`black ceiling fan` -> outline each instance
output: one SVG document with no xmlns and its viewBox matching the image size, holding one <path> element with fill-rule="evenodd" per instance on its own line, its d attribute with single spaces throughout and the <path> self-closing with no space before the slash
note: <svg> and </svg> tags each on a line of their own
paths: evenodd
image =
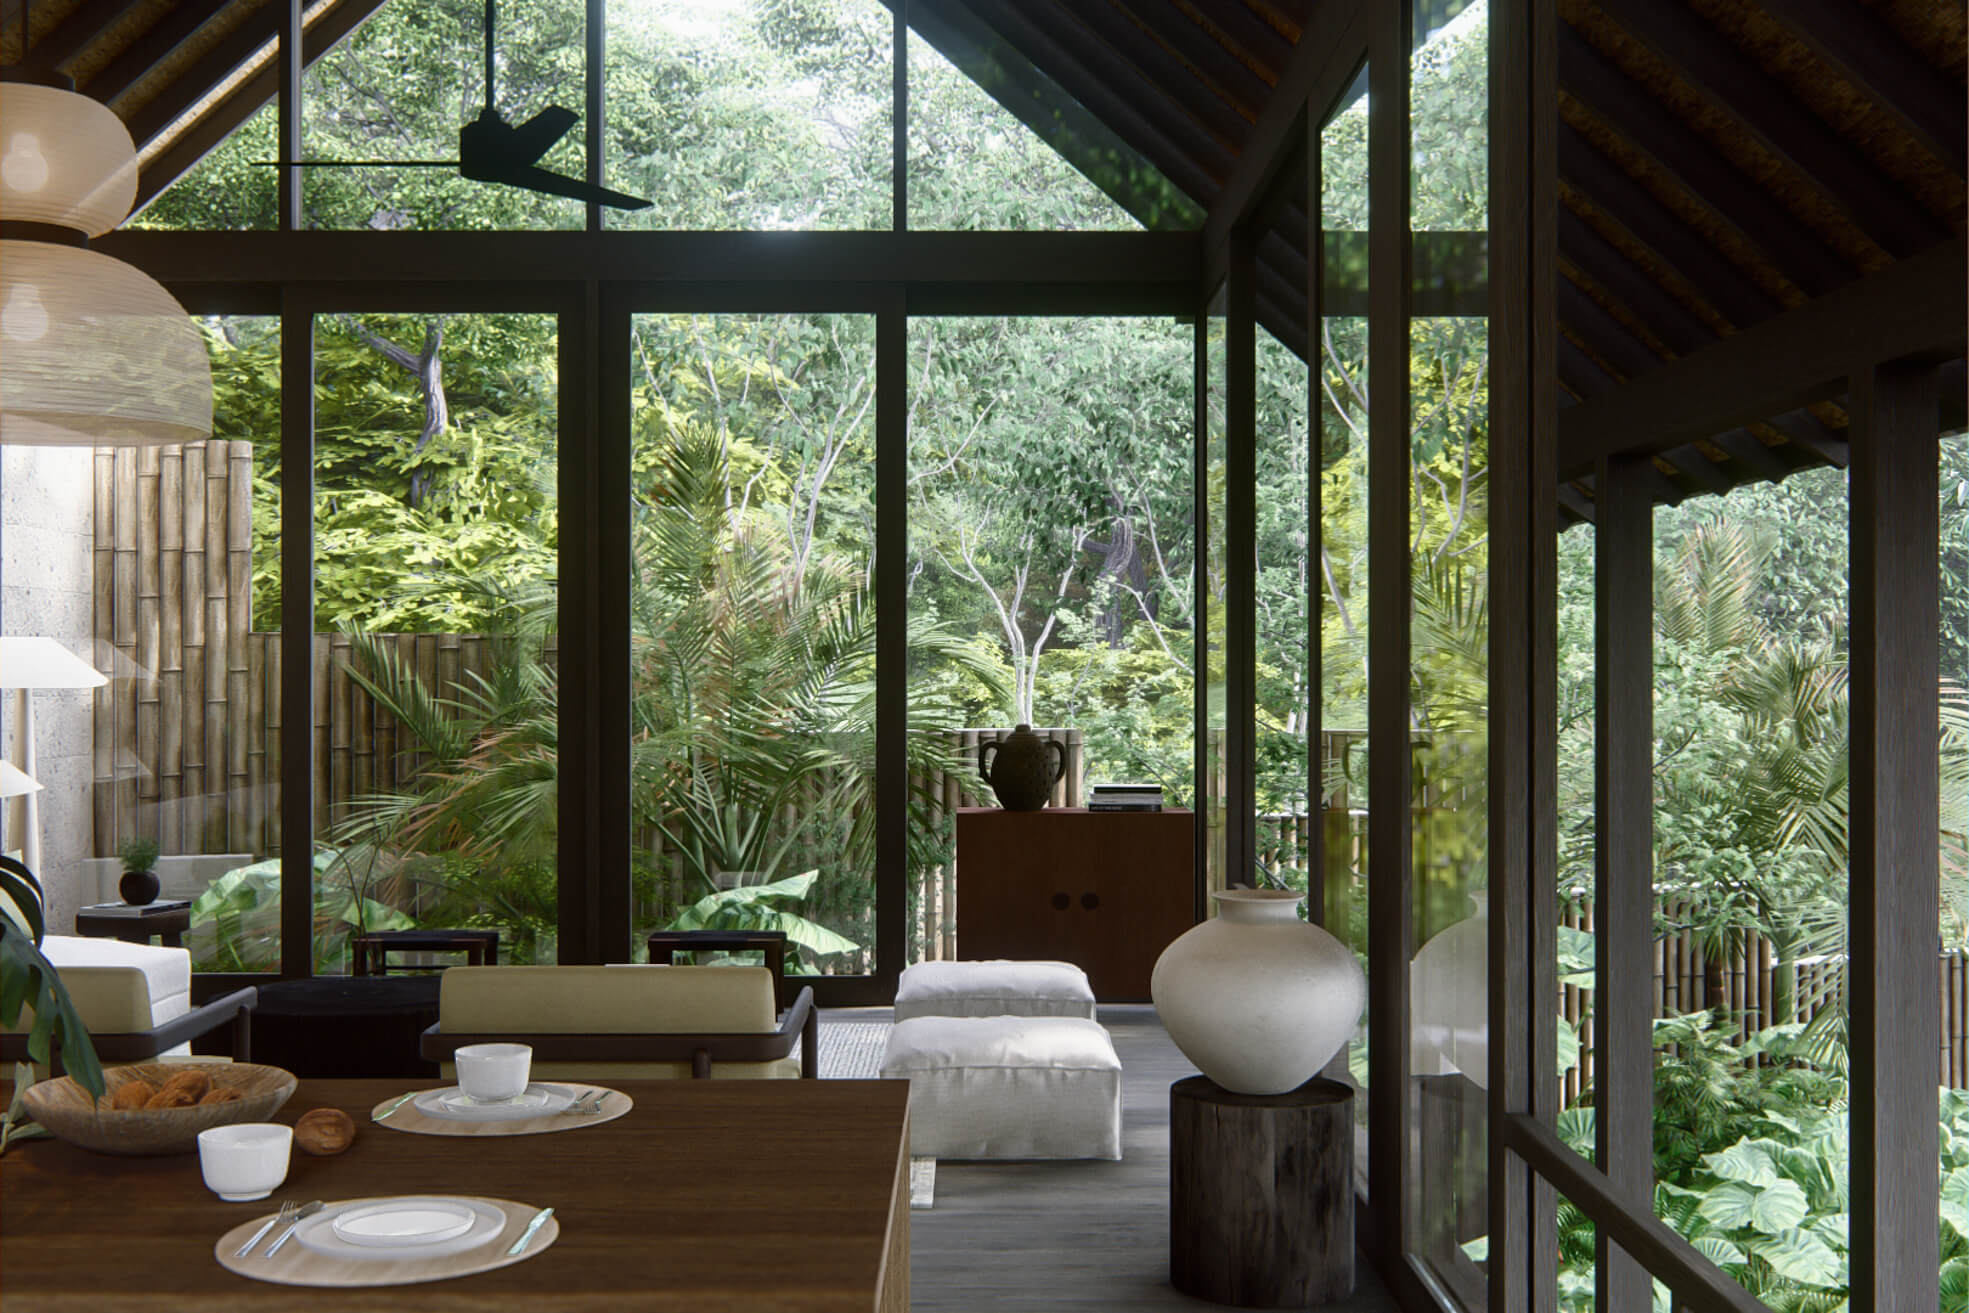
<svg viewBox="0 0 1969 1313">
<path fill-rule="evenodd" d="M 518 126 L 510 125 L 496 106 L 495 75 L 496 0 L 486 0 L 483 25 L 484 41 L 485 104 L 477 118 L 461 127 L 457 161 L 299 161 L 300 167 L 457 167 L 462 177 L 628 210 L 647 209 L 653 202 L 542 168 L 537 161 L 579 121 L 579 115 L 563 107 L 549 106 Z"/>
</svg>

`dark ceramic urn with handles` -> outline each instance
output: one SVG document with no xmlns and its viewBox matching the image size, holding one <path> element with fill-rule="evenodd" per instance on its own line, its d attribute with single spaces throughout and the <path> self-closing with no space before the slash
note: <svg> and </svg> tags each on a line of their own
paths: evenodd
<svg viewBox="0 0 1969 1313">
<path fill-rule="evenodd" d="M 1003 741 L 982 743 L 979 748 L 979 772 L 992 787 L 1004 809 L 1012 811 L 1037 811 L 1046 807 L 1053 788 L 1065 771 L 1065 750 L 1061 743 L 1040 738 L 1028 724 L 1021 723 Z"/>
</svg>

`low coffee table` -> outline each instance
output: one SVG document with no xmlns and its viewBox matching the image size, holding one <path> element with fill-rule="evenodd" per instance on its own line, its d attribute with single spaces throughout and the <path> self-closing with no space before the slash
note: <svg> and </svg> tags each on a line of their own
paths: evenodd
<svg viewBox="0 0 1969 1313">
<path fill-rule="evenodd" d="M 191 905 L 188 900 L 172 900 L 143 905 L 101 904 L 78 908 L 75 920 L 77 934 L 84 937 L 113 938 L 137 944 L 149 944 L 153 935 L 159 936 L 164 947 L 182 947 L 182 935 L 190 929 Z"/>
<path fill-rule="evenodd" d="M 318 977 L 259 985 L 259 1000 L 253 1016 L 253 1055 L 256 1062 L 282 1067 L 303 1078 L 412 1077 L 435 1078 L 438 1067 L 419 1056 L 421 1034 L 439 1019 L 440 975 L 401 975 L 362 977 Z"/>
</svg>

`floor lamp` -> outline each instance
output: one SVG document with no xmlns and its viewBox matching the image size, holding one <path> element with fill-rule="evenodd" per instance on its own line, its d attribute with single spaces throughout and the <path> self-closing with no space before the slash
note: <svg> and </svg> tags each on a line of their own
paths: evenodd
<svg viewBox="0 0 1969 1313">
<path fill-rule="evenodd" d="M 40 873 L 40 839 L 37 796 L 41 786 L 33 780 L 36 772 L 33 690 L 94 688 L 107 684 L 107 678 L 52 638 L 36 636 L 0 636 L 0 688 L 14 692 L 15 761 L 11 764 L 34 786 L 21 791 L 23 814 L 20 841 L 21 860 L 31 870 Z"/>
</svg>

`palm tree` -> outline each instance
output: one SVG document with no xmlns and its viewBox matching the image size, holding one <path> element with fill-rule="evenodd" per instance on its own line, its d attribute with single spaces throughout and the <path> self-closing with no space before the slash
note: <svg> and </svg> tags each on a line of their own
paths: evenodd
<svg viewBox="0 0 1969 1313">
<path fill-rule="evenodd" d="M 730 463 L 718 438 L 684 429 L 659 454 L 649 484 L 633 502 L 631 797 L 638 830 L 696 886 L 657 914 L 701 924 L 783 928 L 809 958 L 854 951 L 858 945 L 812 918 L 852 927 L 872 906 L 876 616 L 859 572 L 843 560 L 816 553 L 797 565 L 777 521 L 732 495 Z M 499 611 L 512 619 L 491 672 L 439 693 L 427 688 L 386 643 L 358 637 L 356 679 L 404 725 L 429 759 L 412 792 L 361 799 L 348 835 L 447 856 L 468 899 L 488 887 L 532 889 L 534 905 L 505 908 L 509 914 L 551 925 L 558 769 L 555 747 L 558 674 L 544 652 L 555 600 L 548 594 L 515 600 Z M 909 763 L 914 778 L 960 769 L 939 732 L 958 723 L 956 708 L 912 700 Z M 910 624 L 911 647 L 948 659 L 990 685 L 998 676 L 975 652 L 932 624 Z M 940 841 L 925 797 L 913 797 L 910 819 L 912 858 L 935 862 Z M 658 854 L 649 852 L 638 875 L 640 898 L 659 901 Z M 726 876 L 742 877 L 755 892 L 720 890 Z M 794 914 L 783 904 L 802 898 L 811 917 Z"/>
</svg>

